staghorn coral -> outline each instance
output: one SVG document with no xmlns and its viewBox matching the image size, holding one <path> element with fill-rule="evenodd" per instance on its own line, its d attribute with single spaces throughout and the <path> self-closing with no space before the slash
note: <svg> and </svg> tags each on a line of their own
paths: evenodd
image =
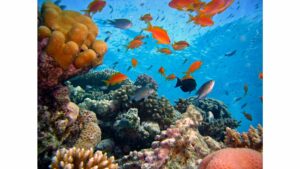
<svg viewBox="0 0 300 169">
<path fill-rule="evenodd" d="M 103 155 L 102 151 L 98 151 L 94 152 L 92 148 L 88 149 L 78 148 L 74 147 L 69 149 L 62 148 L 64 149 L 57 150 L 56 154 L 53 158 L 52 160 L 52 164 L 50 166 L 51 169 L 82 169 L 80 168 L 87 169 L 117 169 L 118 165 L 114 163 L 114 158 L 113 156 L 108 158 L 105 152 Z"/>
<path fill-rule="evenodd" d="M 261 125 L 259 124 L 256 129 L 252 126 L 251 125 L 247 133 L 245 132 L 244 132 L 241 134 L 234 130 L 228 127 L 226 129 L 226 134 L 225 139 L 224 141 L 227 146 L 232 147 L 240 147 L 249 148 L 262 152 L 263 150 L 263 129 Z"/>
<path fill-rule="evenodd" d="M 196 168 L 199 163 L 199 159 L 203 158 L 207 155 L 214 151 L 218 150 L 224 147 L 224 145 L 214 140 L 210 137 L 204 137 L 200 135 L 196 127 L 202 122 L 203 118 L 200 113 L 194 106 L 190 105 L 185 113 L 184 113 L 182 118 L 176 121 L 176 123 L 166 130 L 162 131 L 160 135 L 157 135 L 154 142 L 152 142 L 152 149 L 145 149 L 138 152 L 137 151 L 133 151 L 128 155 L 118 160 L 119 164 L 123 164 L 120 167 L 126 169 L 133 168 L 151 169 L 166 168 Z"/>
<path fill-rule="evenodd" d="M 158 85 L 156 81 L 151 77 L 145 74 L 140 74 L 142 75 L 139 75 L 134 83 L 134 85 L 138 86 L 142 86 L 143 87 L 147 85 L 151 88 L 157 91 L 158 87 Z"/>
<path fill-rule="evenodd" d="M 204 158 L 199 168 L 200 169 L 250 169 L 262 169 L 262 154 L 256 151 L 250 149 L 244 148 L 227 148 L 215 152 L 211 154 Z"/>
<path fill-rule="evenodd" d="M 94 66 L 100 65 L 107 50 L 107 45 L 102 41 L 94 39 L 98 34 L 98 28 L 89 17 L 83 15 L 78 12 L 61 10 L 59 7 L 51 2 L 48 1 L 43 4 L 41 12 L 39 16 L 40 20 L 39 24 L 38 33 L 39 44 L 38 51 L 38 75 L 39 89 L 46 89 L 51 88 L 69 78 L 84 72 Z"/>
</svg>

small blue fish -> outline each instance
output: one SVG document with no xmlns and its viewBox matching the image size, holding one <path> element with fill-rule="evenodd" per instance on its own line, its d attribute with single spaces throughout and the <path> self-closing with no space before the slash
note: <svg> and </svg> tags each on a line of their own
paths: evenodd
<svg viewBox="0 0 300 169">
<path fill-rule="evenodd" d="M 113 20 L 107 20 L 107 23 L 115 27 L 115 28 L 124 29 L 128 29 L 132 27 L 132 22 L 130 20 L 126 19 L 115 19 Z"/>
<path fill-rule="evenodd" d="M 225 53 L 225 56 L 231 56 L 235 55 L 235 54 L 237 50 L 235 50 Z"/>
</svg>

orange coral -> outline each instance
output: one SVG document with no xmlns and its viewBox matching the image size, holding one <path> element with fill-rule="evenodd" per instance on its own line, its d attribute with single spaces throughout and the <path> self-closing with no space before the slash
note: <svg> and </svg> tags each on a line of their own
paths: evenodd
<svg viewBox="0 0 300 169">
<path fill-rule="evenodd" d="M 199 169 L 262 169 L 262 154 L 254 150 L 245 148 L 227 148 L 215 152 L 211 154 L 204 158 L 200 165 Z"/>
<path fill-rule="evenodd" d="M 46 51 L 48 55 L 52 56 L 59 65 L 61 67 L 66 70 L 71 64 L 75 64 L 76 68 L 84 68 L 90 66 L 95 66 L 101 64 L 103 57 L 107 50 L 107 46 L 105 42 L 101 41 L 95 40 L 97 36 L 98 32 L 98 28 L 89 17 L 83 15 L 78 12 L 72 11 L 62 10 L 57 6 L 51 2 L 45 2 L 42 7 L 42 14 L 43 18 L 42 25 L 38 29 L 38 38 L 41 39 L 49 37 L 48 45 L 47 46 Z M 84 51 L 80 51 L 80 49 Z"/>
<path fill-rule="evenodd" d="M 249 129 L 247 134 L 245 132 L 241 134 L 236 131 L 232 129 L 227 127 L 226 130 L 226 134 L 225 139 L 224 141 L 227 146 L 232 147 L 240 147 L 249 148 L 262 152 L 263 146 L 263 129 L 261 125 L 258 125 L 257 129 L 256 129 L 252 126 L 251 125 Z"/>
</svg>

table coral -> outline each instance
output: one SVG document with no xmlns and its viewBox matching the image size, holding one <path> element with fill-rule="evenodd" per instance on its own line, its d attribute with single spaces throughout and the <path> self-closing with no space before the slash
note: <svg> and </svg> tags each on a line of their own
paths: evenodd
<svg viewBox="0 0 300 169">
<path fill-rule="evenodd" d="M 211 154 L 204 158 L 200 165 L 199 169 L 262 169 L 262 154 L 256 151 L 250 149 L 244 148 L 227 148 L 215 152 Z"/>
<path fill-rule="evenodd" d="M 247 133 L 245 132 L 244 132 L 241 134 L 234 130 L 228 127 L 226 129 L 226 134 L 225 139 L 224 141 L 227 146 L 232 147 L 240 147 L 249 148 L 262 152 L 263 148 L 263 129 L 261 125 L 259 124 L 256 129 L 252 126 L 251 125 Z"/>
<path fill-rule="evenodd" d="M 101 169 L 116 169 L 118 168 L 118 164 L 114 163 L 114 157 L 112 156 L 108 158 L 105 152 L 103 155 L 102 151 L 97 151 L 94 153 L 93 149 L 87 149 L 72 147 L 74 148 L 66 149 L 65 148 L 57 150 L 56 154 L 53 158 L 52 160 L 52 164 L 50 166 L 51 169 L 63 169 L 61 168 L 68 169 L 96 169 L 94 168 Z"/>
</svg>

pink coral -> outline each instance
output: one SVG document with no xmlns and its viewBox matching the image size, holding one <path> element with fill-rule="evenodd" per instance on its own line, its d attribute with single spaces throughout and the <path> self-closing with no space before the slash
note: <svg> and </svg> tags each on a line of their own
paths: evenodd
<svg viewBox="0 0 300 169">
<path fill-rule="evenodd" d="M 199 169 L 262 169 L 262 154 L 258 152 L 251 149 L 245 148 L 227 148 L 215 152 L 211 154 L 204 158 L 201 164 Z"/>
</svg>

